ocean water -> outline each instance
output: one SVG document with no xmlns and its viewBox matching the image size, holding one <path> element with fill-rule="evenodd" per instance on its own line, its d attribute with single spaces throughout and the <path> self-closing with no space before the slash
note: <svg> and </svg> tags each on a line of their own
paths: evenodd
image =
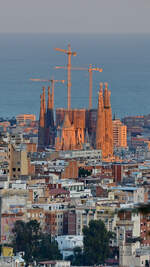
<svg viewBox="0 0 150 267">
<path fill-rule="evenodd" d="M 21 113 L 30 113 L 39 114 L 40 94 L 42 90 L 42 86 L 48 86 L 49 84 L 45 82 L 31 82 L 29 78 L 59 79 L 67 79 L 67 70 L 56 70 L 54 67 L 58 65 L 62 66 L 66 66 L 67 62 L 67 56 L 60 52 L 56 52 L 53 48 L 58 47 L 63 49 L 67 48 L 68 43 L 70 43 L 73 51 L 77 51 L 77 56 L 72 58 L 72 66 L 77 67 L 88 67 L 90 63 L 97 67 L 103 67 L 103 73 L 93 72 L 93 108 L 97 107 L 97 95 L 99 87 L 99 82 L 107 82 L 111 91 L 112 112 L 118 117 L 122 117 L 130 115 L 141 115 L 150 113 L 150 35 L 130 35 L 86 34 L 0 34 L 0 117 L 11 117 Z M 71 73 L 72 78 L 71 99 L 71 106 L 74 108 L 88 108 L 89 82 L 89 76 L 88 71 L 73 70 Z M 65 84 L 55 83 L 55 107 L 67 107 L 67 80 Z"/>
</svg>

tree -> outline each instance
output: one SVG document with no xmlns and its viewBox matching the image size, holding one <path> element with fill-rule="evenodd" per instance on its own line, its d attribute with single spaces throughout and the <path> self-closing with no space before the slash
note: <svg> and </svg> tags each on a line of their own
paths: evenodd
<svg viewBox="0 0 150 267">
<path fill-rule="evenodd" d="M 81 248 L 79 247 L 75 247 L 73 250 L 73 255 L 68 256 L 66 259 L 70 261 L 71 261 L 71 265 L 76 266 L 84 266 L 84 256 Z"/>
<path fill-rule="evenodd" d="M 80 178 L 81 177 L 86 177 L 91 175 L 92 171 L 90 171 L 80 167 L 79 170 L 78 174 Z"/>
<path fill-rule="evenodd" d="M 34 257 L 39 260 L 56 260 L 54 259 L 61 260 L 62 258 L 62 254 L 61 256 L 60 252 L 58 248 L 58 244 L 57 241 L 51 239 L 51 235 L 49 234 L 42 233 L 40 237 L 39 242 L 37 248 L 37 249 L 34 254 Z"/>
<path fill-rule="evenodd" d="M 73 266 L 86 266 L 104 263 L 106 259 L 110 256 L 109 246 L 109 242 L 111 238 L 115 238 L 115 234 L 111 232 L 108 232 L 103 221 L 99 220 L 91 220 L 88 227 L 87 226 L 83 228 L 83 236 L 84 234 L 83 241 L 83 250 L 79 247 L 74 248 L 73 255 L 70 256 L 66 259 L 70 260 Z"/>
<path fill-rule="evenodd" d="M 149 215 L 150 213 L 150 203 L 142 203 L 138 204 L 138 205 L 136 209 L 136 211 L 144 215 Z"/>
<path fill-rule="evenodd" d="M 50 236 L 51 235 L 42 233 L 40 226 L 40 225 L 36 220 L 32 220 L 28 222 L 27 223 L 22 221 L 16 221 L 13 230 L 13 247 L 15 252 L 23 251 L 24 253 L 24 258 L 27 264 L 34 261 L 35 260 L 47 260 L 60 259 L 62 258 L 60 253 L 58 249 L 58 245 L 56 241 L 52 241 Z"/>
<path fill-rule="evenodd" d="M 91 220 L 88 227 L 87 226 L 83 228 L 83 233 L 84 237 L 83 241 L 84 245 L 84 249 L 83 251 L 85 264 L 91 265 L 104 263 L 107 258 L 109 255 L 109 242 L 112 237 L 113 239 L 113 233 L 107 231 L 107 230 L 103 221 L 99 220 Z"/>
</svg>

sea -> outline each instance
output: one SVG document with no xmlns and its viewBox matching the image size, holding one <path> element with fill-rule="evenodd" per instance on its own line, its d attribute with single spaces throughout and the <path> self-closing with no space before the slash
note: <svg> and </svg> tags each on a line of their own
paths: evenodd
<svg viewBox="0 0 150 267">
<path fill-rule="evenodd" d="M 40 106 L 40 96 L 43 85 L 47 88 L 50 82 L 34 82 L 29 79 L 36 78 L 48 80 L 53 79 L 60 80 L 64 79 L 65 83 L 55 83 L 55 91 L 54 102 L 55 108 L 62 107 L 67 107 L 67 69 L 56 69 L 55 66 L 67 66 L 67 55 L 62 52 L 55 51 L 54 48 L 66 49 L 69 43 L 73 51 L 77 52 L 77 56 L 72 56 L 72 67 L 79 67 L 87 68 L 87 70 L 71 70 L 71 80 L 72 84 L 71 91 L 71 108 L 88 108 L 89 96 L 89 77 L 88 68 L 90 63 L 94 67 L 103 67 L 103 73 L 93 71 L 93 108 L 97 108 L 99 84 L 101 82 L 107 82 L 111 93 L 112 114 L 119 118 L 134 115 L 145 115 L 150 113 L 150 35 L 146 34 L 61 34 L 0 34 L 0 117 L 9 118 L 23 113 L 32 114 L 36 114 L 38 119 Z"/>
</svg>

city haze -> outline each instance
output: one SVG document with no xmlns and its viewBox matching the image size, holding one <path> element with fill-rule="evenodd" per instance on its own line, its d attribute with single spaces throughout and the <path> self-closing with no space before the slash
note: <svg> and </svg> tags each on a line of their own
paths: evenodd
<svg viewBox="0 0 150 267">
<path fill-rule="evenodd" d="M 0 16 L 0 33 L 24 33 L 28 32 L 39 33 L 58 33 L 62 32 L 67 33 L 135 33 L 150 33 L 150 0 L 127 0 L 123 1 L 119 0 L 93 0 L 95 1 L 87 0 L 64 0 L 60 1 L 44 0 L 45 1 L 37 0 L 29 0 L 23 1 L 17 0 L 1 1 Z"/>
</svg>

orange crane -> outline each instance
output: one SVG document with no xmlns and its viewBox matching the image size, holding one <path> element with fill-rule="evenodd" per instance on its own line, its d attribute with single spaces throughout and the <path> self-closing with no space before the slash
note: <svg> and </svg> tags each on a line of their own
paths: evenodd
<svg viewBox="0 0 150 267">
<path fill-rule="evenodd" d="M 88 70 L 89 74 L 89 109 L 92 109 L 92 93 L 93 83 L 92 81 L 93 75 L 92 76 L 93 72 L 94 71 L 102 72 L 103 70 L 102 68 L 96 67 L 92 67 L 92 63 L 91 65 L 90 63 L 89 68 L 79 67 L 73 67 L 70 69 L 75 70 Z M 54 67 L 57 69 L 64 69 L 67 67 L 59 66 Z"/>
<path fill-rule="evenodd" d="M 71 106 L 71 56 L 76 56 L 77 54 L 76 52 L 72 52 L 71 50 L 71 46 L 69 43 L 68 48 L 68 50 L 65 49 L 55 48 L 56 51 L 62 52 L 68 55 L 68 59 L 67 70 L 68 73 L 67 74 L 68 78 L 67 76 L 67 95 L 68 93 L 67 102 L 68 110 L 70 110 Z"/>
<path fill-rule="evenodd" d="M 36 79 L 31 78 L 30 80 L 36 82 L 51 82 L 52 92 L 52 109 L 54 106 L 54 87 L 55 83 L 59 82 L 63 83 L 66 81 L 64 80 L 59 80 L 49 79 L 51 80 L 44 79 L 40 79 L 34 78 Z"/>
</svg>

